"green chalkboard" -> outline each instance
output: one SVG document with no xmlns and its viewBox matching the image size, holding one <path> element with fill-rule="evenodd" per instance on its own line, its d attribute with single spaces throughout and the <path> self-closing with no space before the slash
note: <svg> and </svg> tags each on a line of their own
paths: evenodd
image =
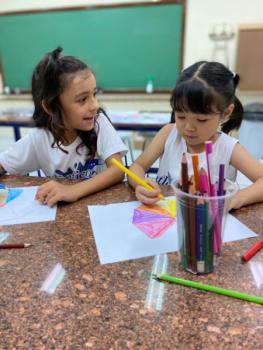
<svg viewBox="0 0 263 350">
<path fill-rule="evenodd" d="M 173 87 L 181 65 L 182 20 L 183 8 L 181 4 L 162 4 L 150 6 L 101 8 L 28 14 L 4 15 L 0 17 L 0 54 L 2 61 L 5 84 L 11 88 L 30 89 L 31 74 L 36 64 L 46 52 L 51 51 L 59 45 L 64 48 L 64 54 L 74 55 L 85 61 L 95 73 L 97 80 L 97 85 L 105 89 L 144 89 L 148 75 L 153 75 L 155 89 L 169 89 Z"/>
</svg>

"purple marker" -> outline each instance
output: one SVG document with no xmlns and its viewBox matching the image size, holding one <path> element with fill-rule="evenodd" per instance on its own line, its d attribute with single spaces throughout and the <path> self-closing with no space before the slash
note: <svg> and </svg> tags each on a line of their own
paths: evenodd
<svg viewBox="0 0 263 350">
<path fill-rule="evenodd" d="M 224 194 L 224 174 L 225 166 L 224 164 L 220 164 L 219 169 L 219 179 L 217 195 L 219 196 L 223 196 Z"/>
</svg>

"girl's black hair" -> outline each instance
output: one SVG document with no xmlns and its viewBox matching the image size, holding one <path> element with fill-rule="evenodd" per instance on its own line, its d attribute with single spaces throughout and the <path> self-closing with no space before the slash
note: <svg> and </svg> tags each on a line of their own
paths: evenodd
<svg viewBox="0 0 263 350">
<path fill-rule="evenodd" d="M 33 121 L 36 127 L 46 128 L 54 135 L 54 140 L 52 147 L 59 147 L 63 152 L 67 153 L 68 152 L 61 147 L 67 141 L 65 135 L 66 130 L 62 116 L 62 108 L 59 101 L 59 97 L 66 87 L 68 75 L 77 73 L 84 70 L 88 70 L 92 73 L 88 65 L 75 57 L 71 56 L 62 56 L 61 53 L 64 50 L 60 47 L 46 54 L 43 59 L 39 62 L 34 70 L 32 77 L 32 94 L 34 105 Z M 82 146 L 86 146 L 88 150 L 88 154 L 87 155 L 89 159 L 93 158 L 96 152 L 97 144 L 97 136 L 95 130 L 93 129 L 89 131 L 79 131 L 79 136 L 82 141 L 80 145 L 78 145 L 76 151 Z M 46 108 L 50 114 L 47 113 L 43 107 L 43 103 L 46 107 Z"/>
<path fill-rule="evenodd" d="M 226 108 L 232 103 L 234 104 L 234 109 L 229 119 L 221 125 L 222 132 L 228 133 L 232 130 L 240 128 L 243 116 L 243 107 L 240 101 L 235 95 L 235 91 L 239 81 L 239 77 L 236 73 L 235 75 L 226 67 L 222 63 L 214 62 L 200 61 L 183 70 L 178 79 L 175 87 L 172 93 L 170 101 L 172 110 L 171 122 L 175 122 L 175 111 L 188 111 L 199 114 L 205 114 L 218 113 L 223 115 Z"/>
</svg>

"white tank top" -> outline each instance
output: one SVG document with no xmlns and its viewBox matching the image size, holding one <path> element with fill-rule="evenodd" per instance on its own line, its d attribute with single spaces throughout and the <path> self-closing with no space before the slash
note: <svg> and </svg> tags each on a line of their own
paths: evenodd
<svg viewBox="0 0 263 350">
<path fill-rule="evenodd" d="M 176 125 L 174 125 L 166 141 L 163 155 L 160 158 L 159 169 L 157 175 L 156 182 L 161 185 L 168 185 L 180 179 L 181 175 L 181 164 L 182 154 L 185 153 L 188 161 L 188 170 L 189 176 L 193 175 L 191 154 L 187 152 L 187 148 L 185 140 L 177 133 Z M 229 164 L 233 150 L 238 140 L 222 132 L 221 131 L 219 137 L 213 145 L 213 150 L 215 169 L 215 174 L 219 174 L 219 164 L 225 164 L 225 178 L 235 182 L 237 172 L 235 168 Z M 203 168 L 207 170 L 206 154 L 203 152 L 198 154 L 199 156 L 199 169 Z"/>
</svg>

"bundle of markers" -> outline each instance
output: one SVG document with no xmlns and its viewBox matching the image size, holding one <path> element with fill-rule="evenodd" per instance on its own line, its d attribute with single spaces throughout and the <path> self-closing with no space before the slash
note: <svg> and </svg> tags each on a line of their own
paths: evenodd
<svg viewBox="0 0 263 350">
<path fill-rule="evenodd" d="M 192 177 L 188 178 L 188 167 L 186 155 L 184 153 L 182 159 L 181 180 L 177 186 L 179 190 L 176 197 L 177 201 L 177 213 L 180 261 L 182 266 L 190 272 L 199 274 L 212 272 L 216 259 L 220 252 L 222 241 L 223 218 L 226 211 L 225 204 L 225 190 L 226 180 L 224 178 L 224 164 L 219 164 L 219 175 L 215 174 L 215 164 L 213 164 L 213 154 L 212 149 L 213 145 L 211 141 L 207 141 L 205 145 L 206 152 L 207 170 L 198 167 L 199 160 L 197 154 L 192 154 L 193 173 Z"/>
</svg>

